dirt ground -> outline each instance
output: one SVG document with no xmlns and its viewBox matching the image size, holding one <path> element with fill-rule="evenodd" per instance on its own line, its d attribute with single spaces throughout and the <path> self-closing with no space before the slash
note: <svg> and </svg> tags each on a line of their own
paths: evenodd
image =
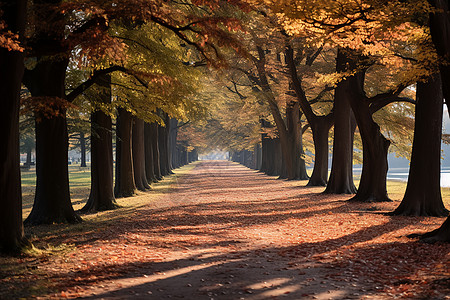
<svg viewBox="0 0 450 300">
<path fill-rule="evenodd" d="M 137 208 L 122 208 L 116 211 L 114 217 L 96 227 L 55 225 L 51 233 L 39 239 L 38 245 L 47 244 L 54 248 L 53 254 L 33 255 L 12 259 L 0 258 L 5 265 L 0 273 L 0 299 L 16 298 L 149 299 L 389 299 L 395 298 L 418 299 L 450 299 L 450 244 L 427 245 L 407 238 L 408 234 L 429 231 L 443 223 L 443 218 L 393 217 L 382 214 L 394 209 L 399 203 L 361 204 L 347 202 L 349 195 L 321 195 L 322 188 L 306 188 L 304 182 L 278 180 L 228 161 L 201 161 L 176 180 L 167 193 L 156 199 L 150 193 L 139 195 L 142 204 Z M 40 236 L 39 228 L 30 228 L 31 233 Z"/>
</svg>

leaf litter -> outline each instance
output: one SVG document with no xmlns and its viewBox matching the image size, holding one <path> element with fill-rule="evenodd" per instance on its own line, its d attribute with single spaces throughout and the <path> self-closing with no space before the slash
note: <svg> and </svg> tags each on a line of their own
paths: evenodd
<svg viewBox="0 0 450 300">
<path fill-rule="evenodd" d="M 140 195 L 145 203 L 94 230 L 65 231 L 58 235 L 58 229 L 68 225 L 53 225 L 54 234 L 46 235 L 35 228 L 26 229 L 37 235 L 36 245 L 41 249 L 46 245 L 67 245 L 66 249 L 13 258 L 1 257 L 0 282 L 0 298 L 93 298 L 150 298 L 155 299 L 174 298 L 197 299 L 390 299 L 394 298 L 417 299 L 450 299 L 450 244 L 424 244 L 406 237 L 408 234 L 432 230 L 442 224 L 443 218 L 388 216 L 379 213 L 392 211 L 399 203 L 355 203 L 346 201 L 351 195 L 321 195 L 322 188 L 305 188 L 305 181 L 291 182 L 267 176 L 234 163 L 222 161 L 205 161 L 196 163 L 191 171 L 181 176 L 166 194 L 156 199 L 145 194 Z"/>
</svg>

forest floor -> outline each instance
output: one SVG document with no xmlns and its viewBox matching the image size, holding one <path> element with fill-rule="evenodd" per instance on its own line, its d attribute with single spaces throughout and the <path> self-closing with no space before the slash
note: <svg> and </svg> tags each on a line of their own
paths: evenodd
<svg viewBox="0 0 450 300">
<path fill-rule="evenodd" d="M 118 210 L 82 216 L 86 221 L 78 225 L 55 225 L 30 227 L 26 229 L 37 249 L 19 257 L 0 257 L 0 299 L 24 298 L 143 299 L 388 299 L 396 298 L 417 299 L 450 299 L 450 244 L 426 244 L 407 238 L 408 234 L 429 231 L 439 226 L 445 219 L 426 217 L 394 217 L 383 214 L 397 207 L 399 202 L 368 204 L 347 202 L 349 195 L 325 195 L 320 193 L 324 189 L 304 187 L 306 182 L 278 180 L 231 162 L 223 161 L 201 161 L 182 168 L 162 182 L 154 185 L 154 191 L 128 198 Z"/>
</svg>

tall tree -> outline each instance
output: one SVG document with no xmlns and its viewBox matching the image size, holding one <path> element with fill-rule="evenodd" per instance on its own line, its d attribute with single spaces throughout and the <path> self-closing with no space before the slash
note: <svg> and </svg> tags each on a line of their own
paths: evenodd
<svg viewBox="0 0 450 300">
<path fill-rule="evenodd" d="M 93 104 L 94 110 L 91 114 L 91 188 L 88 200 L 82 211 L 86 211 L 93 212 L 113 209 L 117 207 L 113 189 L 113 156 L 112 133 L 112 120 L 110 115 L 103 106 L 111 103 L 111 74 L 106 74 L 98 78 L 97 83 L 101 89 L 99 90 L 100 98 L 98 102 L 94 101 Z"/>
<path fill-rule="evenodd" d="M 450 6 L 447 0 L 429 0 L 429 2 L 435 10 L 430 13 L 429 23 L 432 40 L 438 55 L 440 64 L 441 80 L 443 96 L 446 100 L 447 109 L 450 105 L 448 99 L 450 99 L 450 68 L 448 63 L 450 58 Z M 450 242 L 450 215 L 439 228 L 423 235 L 422 234 L 421 240 L 428 242 L 434 242 L 439 241 Z M 449 115 L 450 113 L 450 109 L 448 109 Z"/>
<path fill-rule="evenodd" d="M 355 194 L 357 190 L 354 184 L 353 177 L 353 145 L 354 133 L 356 125 L 350 105 L 348 97 L 352 96 L 348 92 L 351 88 L 349 79 L 346 78 L 337 83 L 334 96 L 334 115 L 335 113 L 332 165 L 329 181 L 324 193 L 333 194 Z M 346 64 L 342 53 L 338 51 L 336 59 L 336 72 L 343 73 L 346 69 Z"/>
<path fill-rule="evenodd" d="M 2 140 L 0 147 L 0 203 L 2 207 L 0 214 L 0 249 L 2 253 L 19 251 L 27 242 L 24 236 L 22 217 L 22 201 L 19 152 L 19 95 L 24 67 L 23 62 L 23 50 L 18 42 L 23 41 L 26 19 L 26 7 L 27 1 L 18 0 L 16 1 L 1 1 L 0 8 L 2 12 L 1 21 L 3 28 L 2 37 L 6 37 L 0 45 L 0 91 L 2 107 L 0 111 L 0 140 Z M 14 35 L 18 35 L 19 41 L 13 39 Z"/>
<path fill-rule="evenodd" d="M 302 110 L 306 117 L 313 134 L 315 156 L 314 154 L 314 169 L 307 185 L 310 186 L 326 186 L 328 178 L 328 134 L 333 124 L 334 119 L 334 115 L 333 111 L 323 115 L 319 115 L 314 112 L 302 86 L 302 76 L 298 76 L 297 67 L 294 58 L 294 51 L 291 45 L 287 45 L 285 52 L 289 72 L 294 90 Z M 305 56 L 306 62 L 307 65 L 311 66 L 316 57 L 320 54 L 321 48 L 314 52 L 312 52 L 310 56 L 305 53 L 301 53 L 297 55 L 297 60 L 300 60 L 299 57 Z M 316 102 L 319 99 L 312 99 Z M 320 99 L 321 94 L 319 94 Z"/>
<path fill-rule="evenodd" d="M 132 151 L 132 128 L 133 118 L 132 113 L 123 108 L 118 108 L 118 113 L 116 129 L 116 160 L 114 193 L 116 198 L 123 197 L 129 197 L 134 195 L 136 191 L 136 186 L 134 178 Z"/>
<path fill-rule="evenodd" d="M 448 212 L 445 208 L 442 200 L 440 182 L 440 172 L 442 124 L 443 106 L 443 98 L 441 86 L 441 82 L 439 74 L 435 74 L 424 82 L 417 82 L 417 90 L 414 138 L 407 187 L 402 202 L 393 213 L 401 215 L 436 216 L 447 216 Z"/>
<path fill-rule="evenodd" d="M 148 183 L 147 178 L 145 164 L 145 155 L 144 132 L 144 120 L 137 117 L 134 117 L 133 127 L 132 132 L 132 152 L 133 168 L 135 184 L 137 189 L 143 191 L 149 190 L 150 188 L 149 181 Z"/>
<path fill-rule="evenodd" d="M 74 212 L 70 199 L 68 180 L 68 138 L 66 114 L 67 105 L 65 101 L 65 79 L 66 69 L 69 62 L 69 54 L 61 43 L 65 36 L 64 15 L 52 5 L 61 3 L 52 1 L 39 1 L 34 4 L 38 11 L 39 16 L 48 22 L 53 22 L 52 31 L 47 28 L 41 28 L 35 33 L 34 40 L 29 41 L 34 51 L 41 54 L 37 57 L 37 62 L 34 68 L 26 70 L 24 82 L 34 99 L 38 99 L 40 106 L 45 109 L 35 109 L 36 129 L 36 174 L 37 178 L 34 204 L 31 213 L 24 222 L 28 224 L 56 223 L 65 222 L 74 223 L 82 221 L 80 217 Z M 57 50 L 58 56 L 48 57 L 47 49 L 48 45 Z M 54 109 L 50 116 L 44 111 L 48 107 Z"/>
</svg>

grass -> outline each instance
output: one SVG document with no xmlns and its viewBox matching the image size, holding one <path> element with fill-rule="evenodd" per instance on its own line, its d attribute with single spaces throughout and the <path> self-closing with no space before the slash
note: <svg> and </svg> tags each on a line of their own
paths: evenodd
<svg viewBox="0 0 450 300">
<path fill-rule="evenodd" d="M 91 233 L 103 231 L 116 222 L 123 219 L 132 219 L 135 211 L 152 203 L 168 194 L 171 188 L 176 187 L 179 177 L 188 175 L 196 164 L 194 163 L 175 170 L 175 174 L 166 177 L 161 181 L 152 185 L 152 192 L 138 192 L 135 197 L 116 199 L 121 208 L 110 211 L 82 215 L 84 222 L 79 224 L 60 224 L 44 225 L 25 228 L 26 235 L 31 237 L 31 241 L 35 246 L 19 259 L 27 262 L 18 264 L 18 258 L 0 257 L 0 274 L 14 274 L 11 278 L 20 281 L 22 277 L 33 275 L 36 281 L 23 285 L 21 295 L 44 295 L 53 289 L 51 283 L 41 279 L 45 277 L 42 270 L 38 268 L 41 260 L 50 256 L 63 257 L 76 249 L 72 238 L 89 235 Z M 90 169 L 72 165 L 69 168 L 71 195 L 75 210 L 80 209 L 86 201 L 89 194 L 90 184 Z M 24 195 L 24 218 L 28 215 L 32 207 L 35 184 L 34 170 L 22 172 L 22 179 Z M 394 181 L 388 181 L 388 192 L 393 200 L 401 201 L 406 186 L 406 182 Z M 442 188 L 442 194 L 446 206 L 450 208 L 450 189 Z M 293 182 L 289 183 L 298 186 L 304 186 L 306 181 Z M 321 186 L 310 191 L 319 193 L 324 190 Z M 0 288 L 0 299 L 2 293 Z"/>
<path fill-rule="evenodd" d="M 69 179 L 71 198 L 75 210 L 82 208 L 86 201 L 90 190 L 90 167 L 82 168 L 78 165 L 69 165 Z M 23 208 L 23 217 L 26 218 L 30 212 L 33 204 L 36 181 L 35 171 L 34 168 L 26 171 L 22 171 Z M 387 188 L 390 198 L 395 201 L 401 201 L 406 188 L 406 182 L 387 180 Z M 446 207 L 450 207 L 450 188 L 442 188 L 441 190 L 444 203 Z M 168 189 L 170 184 L 164 179 L 163 181 L 154 186 L 154 190 Z M 173 181 L 179 175 L 186 172 L 189 168 L 190 165 L 177 171 Z M 357 187 L 359 183 L 358 178 L 355 178 L 355 184 Z M 296 184 L 305 185 L 306 182 L 301 181 Z M 317 192 L 321 192 L 321 188 L 316 188 Z"/>
<path fill-rule="evenodd" d="M 137 192 L 134 197 L 120 198 L 116 200 L 120 207 L 115 210 L 82 215 L 83 222 L 79 224 L 59 224 L 35 226 L 26 228 L 26 234 L 32 237 L 31 242 L 35 243 L 40 248 L 48 246 L 38 244 L 40 237 L 65 236 L 73 233 L 78 234 L 95 231 L 100 231 L 119 219 L 130 218 L 135 210 L 146 205 L 151 202 L 168 193 L 177 183 L 179 177 L 187 174 L 195 167 L 195 163 L 193 163 L 178 169 L 174 170 L 174 174 L 163 178 L 160 182 L 151 185 L 152 190 L 148 192 Z M 90 183 L 90 172 L 86 170 L 80 170 L 76 167 L 69 167 L 70 177 L 70 186 L 73 206 L 75 210 L 81 209 L 86 202 L 89 195 Z M 31 210 L 32 204 L 32 195 L 28 194 L 24 196 L 24 217 L 26 217 Z M 31 181 L 31 179 L 24 179 Z"/>
</svg>

